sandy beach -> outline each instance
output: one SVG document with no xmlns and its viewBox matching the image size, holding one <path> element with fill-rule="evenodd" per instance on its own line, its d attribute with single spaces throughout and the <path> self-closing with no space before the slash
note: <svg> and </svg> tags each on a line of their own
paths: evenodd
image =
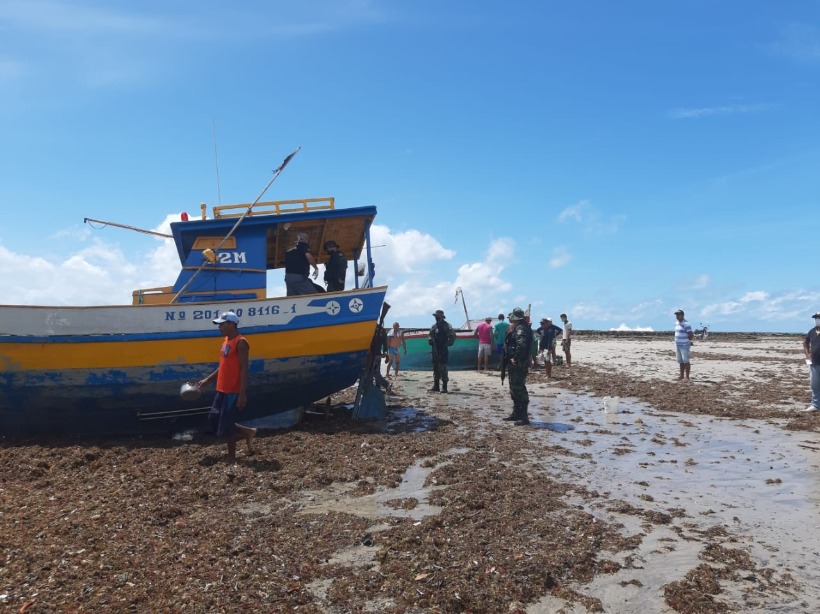
<svg viewBox="0 0 820 614">
<path fill-rule="evenodd" d="M 158 439 L 96 439 L 0 440 L 0 610 L 13 612 L 108 611 L 235 612 L 624 612 L 816 612 L 820 607 L 820 433 L 820 414 L 802 412 L 811 398 L 799 335 L 715 335 L 692 348 L 692 382 L 679 382 L 671 336 L 578 332 L 573 342 L 573 368 L 556 367 L 550 380 L 537 368 L 529 378 L 531 426 L 517 427 L 503 421 L 512 405 L 498 373 L 451 372 L 450 394 L 430 393 L 431 374 L 405 371 L 393 381 L 387 420 L 360 423 L 350 420 L 351 390 L 337 396 L 329 414 L 318 410 L 293 430 L 260 432 L 253 455 L 241 447 L 237 465 L 223 463 L 224 445 L 205 435 Z"/>
</svg>

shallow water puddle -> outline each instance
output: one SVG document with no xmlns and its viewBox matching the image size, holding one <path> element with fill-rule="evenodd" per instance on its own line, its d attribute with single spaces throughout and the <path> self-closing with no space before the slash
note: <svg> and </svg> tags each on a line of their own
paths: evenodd
<svg viewBox="0 0 820 614">
<path fill-rule="evenodd" d="M 318 514 L 330 512 L 346 513 L 376 520 L 387 516 L 404 517 L 420 520 L 427 516 L 439 514 L 442 508 L 427 503 L 430 494 L 441 487 L 436 485 L 424 486 L 428 476 L 435 470 L 450 463 L 449 459 L 436 464 L 430 463 L 430 459 L 420 459 L 408 468 L 399 486 L 391 489 L 379 489 L 373 494 L 361 496 L 351 496 L 346 493 L 351 485 L 340 485 L 336 488 L 331 488 L 307 492 L 303 498 L 303 504 L 298 513 L 303 514 Z M 387 502 L 414 498 L 418 502 L 411 509 L 397 508 Z M 444 457 L 455 454 L 463 454 L 469 452 L 468 448 L 454 448 L 443 453 Z"/>
<path fill-rule="evenodd" d="M 331 512 L 346 513 L 375 520 L 391 516 L 398 517 L 407 517 L 420 521 L 423 517 L 439 514 L 442 508 L 428 504 L 429 495 L 442 486 L 431 485 L 425 486 L 428 476 L 435 470 L 452 462 L 445 460 L 437 464 L 430 463 L 430 459 L 420 459 L 408 468 L 399 486 L 391 489 L 381 489 L 370 495 L 352 497 L 347 493 L 350 485 L 306 493 L 299 514 L 321 514 Z M 372 543 L 359 543 L 338 551 L 326 563 L 358 567 L 367 567 L 375 564 L 376 549 L 372 547 Z M 321 601 L 326 595 L 332 580 L 321 579 L 305 586 L 309 591 Z M 416 505 L 409 509 L 393 506 L 388 502 L 415 499 Z M 374 533 L 388 529 L 390 525 L 377 523 L 367 528 L 367 533 Z M 443 452 L 443 457 L 470 452 L 468 448 L 454 448 Z M 383 603 L 384 608 L 389 607 L 390 603 Z M 383 609 L 374 605 L 376 611 Z"/>
<path fill-rule="evenodd" d="M 593 505 L 584 504 L 588 511 L 608 521 L 623 523 L 628 534 L 643 533 L 643 542 L 636 552 L 620 554 L 636 556 L 642 569 L 626 568 L 614 574 L 601 574 L 581 590 L 602 599 L 606 611 L 624 612 L 667 611 L 659 586 L 681 577 L 704 561 L 698 557 L 706 543 L 700 532 L 714 526 L 722 526 L 738 540 L 725 546 L 750 550 L 759 568 L 773 568 L 775 584 L 783 577 L 784 593 L 775 598 L 784 611 L 816 611 L 820 606 L 820 517 L 817 504 L 820 499 L 820 480 L 817 470 L 820 459 L 818 438 L 804 433 L 791 434 L 774 424 L 662 413 L 645 404 L 630 399 L 618 399 L 618 413 L 604 413 L 602 398 L 563 392 L 541 398 L 531 412 L 537 420 L 560 420 L 576 424 L 576 430 L 555 441 L 578 455 L 591 455 L 591 461 L 551 456 L 544 468 L 565 480 L 576 480 L 606 496 Z M 608 510 L 618 499 L 639 508 L 667 513 L 671 510 L 684 510 L 685 516 L 666 525 L 648 524 L 646 519 Z M 754 581 L 742 585 L 721 585 L 728 591 L 717 599 L 738 598 L 741 590 L 754 590 Z M 546 599 L 527 610 L 532 613 L 554 611 L 563 601 Z M 799 595 L 788 593 L 788 573 L 805 589 Z M 528 436 L 535 439 L 552 435 L 532 431 Z M 775 595 L 762 596 L 771 603 Z"/>
</svg>

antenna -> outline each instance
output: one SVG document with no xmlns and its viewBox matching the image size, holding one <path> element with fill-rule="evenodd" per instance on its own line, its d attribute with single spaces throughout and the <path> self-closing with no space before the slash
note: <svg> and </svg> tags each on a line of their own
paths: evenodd
<svg viewBox="0 0 820 614">
<path fill-rule="evenodd" d="M 221 191 L 219 170 L 218 157 L 216 135 L 215 125 L 215 121 L 216 120 L 212 119 L 212 134 L 214 149 L 214 153 L 216 174 L 216 178 L 218 194 L 218 203 L 221 207 Z"/>
</svg>

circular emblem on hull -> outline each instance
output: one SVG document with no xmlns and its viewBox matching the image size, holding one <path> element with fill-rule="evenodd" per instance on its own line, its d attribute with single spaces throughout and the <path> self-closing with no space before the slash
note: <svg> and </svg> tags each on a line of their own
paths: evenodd
<svg viewBox="0 0 820 614">
<path fill-rule="evenodd" d="M 364 307 L 363 301 L 359 298 L 352 298 L 349 303 L 348 306 L 351 312 L 358 313 L 362 311 Z"/>
<path fill-rule="evenodd" d="M 333 300 L 326 303 L 326 311 L 329 315 L 333 316 L 338 314 L 342 310 L 340 305 L 337 301 Z"/>
</svg>

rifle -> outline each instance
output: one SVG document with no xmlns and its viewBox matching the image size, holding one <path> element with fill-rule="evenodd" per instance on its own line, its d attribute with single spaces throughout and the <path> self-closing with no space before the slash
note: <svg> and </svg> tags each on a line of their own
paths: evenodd
<svg viewBox="0 0 820 614">
<path fill-rule="evenodd" d="M 503 349 L 501 367 L 501 382 L 502 387 L 506 376 L 507 365 L 508 366 L 509 359 L 507 355 L 506 346 Z"/>
<path fill-rule="evenodd" d="M 436 328 L 436 333 L 428 337 L 432 341 L 431 345 L 432 357 L 432 361 L 434 365 L 438 365 L 439 361 L 438 347 L 437 336 L 438 328 Z"/>
<path fill-rule="evenodd" d="M 383 324 L 387 313 L 392 306 L 385 301 L 382 306 L 379 320 L 371 342 L 368 360 L 368 367 L 371 371 L 376 363 L 376 355 L 381 355 L 384 351 L 384 329 Z"/>
</svg>

